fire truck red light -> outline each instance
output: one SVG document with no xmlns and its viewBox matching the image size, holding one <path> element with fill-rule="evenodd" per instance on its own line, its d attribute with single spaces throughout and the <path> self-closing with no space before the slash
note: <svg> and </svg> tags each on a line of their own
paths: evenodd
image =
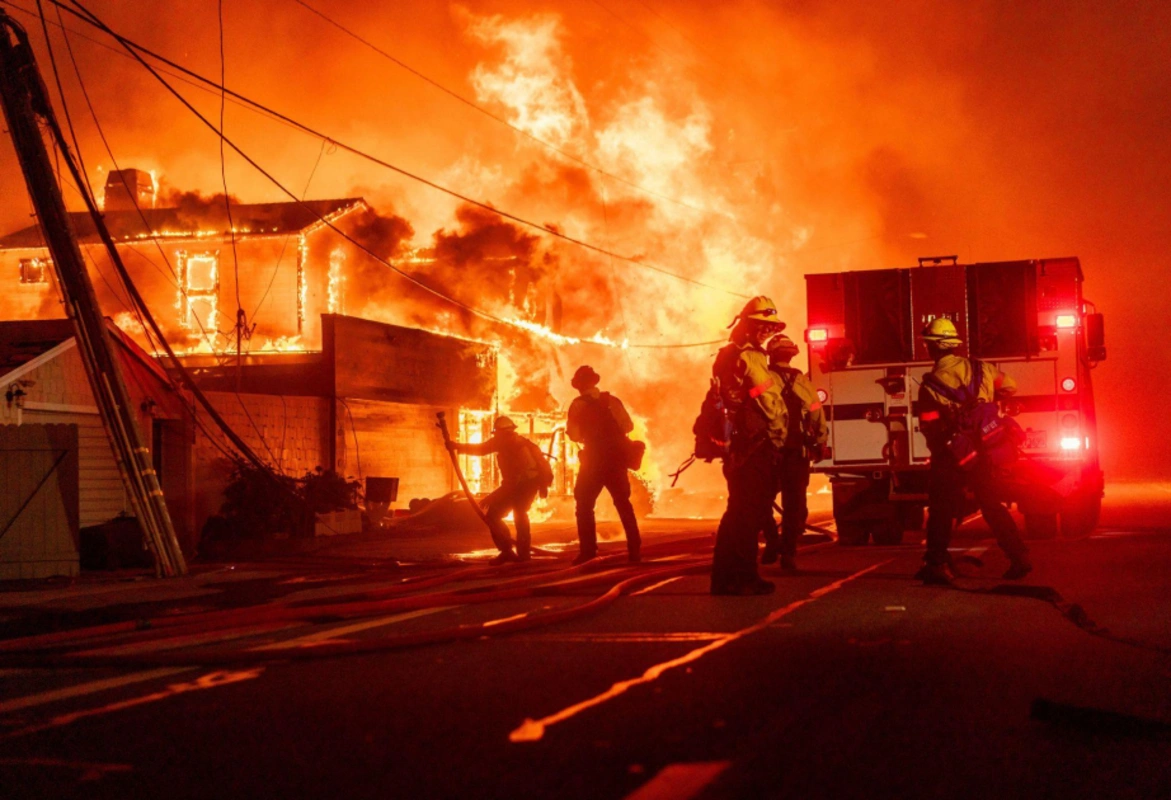
<svg viewBox="0 0 1171 800">
<path fill-rule="evenodd" d="M 1078 423 L 1077 415 L 1073 414 L 1066 414 L 1062 420 L 1063 427 L 1072 429 L 1076 427 Z"/>
<path fill-rule="evenodd" d="M 806 333 L 806 339 L 808 343 L 823 342 L 828 340 L 828 329 L 808 329 Z"/>
<path fill-rule="evenodd" d="M 1067 329 L 1076 327 L 1077 321 L 1076 315 L 1070 314 L 1061 314 L 1056 317 L 1056 326 L 1060 329 Z"/>
<path fill-rule="evenodd" d="M 1076 382 L 1074 378 L 1070 377 L 1066 377 L 1061 382 L 1061 387 L 1063 391 L 1072 392 L 1076 389 Z"/>
<path fill-rule="evenodd" d="M 1081 446 L 1081 439 L 1076 437 L 1063 437 L 1061 440 L 1061 449 L 1068 451 L 1078 450 Z"/>
</svg>

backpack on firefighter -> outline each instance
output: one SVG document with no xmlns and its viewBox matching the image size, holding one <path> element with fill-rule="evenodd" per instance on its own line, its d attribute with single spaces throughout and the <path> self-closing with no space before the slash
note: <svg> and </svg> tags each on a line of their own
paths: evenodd
<svg viewBox="0 0 1171 800">
<path fill-rule="evenodd" d="M 1019 456 L 1019 448 L 1025 437 L 1023 431 L 1015 420 L 1001 416 L 996 402 L 983 402 L 979 396 L 984 375 L 983 366 L 978 360 L 971 359 L 972 377 L 967 385 L 956 388 L 949 387 L 932 372 L 924 376 L 923 383 L 940 395 L 956 405 L 949 414 L 950 429 L 945 445 L 950 455 L 963 470 L 970 470 L 980 460 L 991 466 L 1005 467 L 1015 463 Z"/>
<path fill-rule="evenodd" d="M 713 378 L 693 427 L 695 437 L 694 458 L 709 462 L 730 457 L 734 427 L 732 416 L 721 393 L 718 379 Z"/>
</svg>

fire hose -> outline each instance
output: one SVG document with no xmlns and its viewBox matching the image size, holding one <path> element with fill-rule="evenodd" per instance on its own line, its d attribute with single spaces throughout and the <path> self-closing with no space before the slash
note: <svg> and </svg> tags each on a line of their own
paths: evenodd
<svg viewBox="0 0 1171 800">
<path fill-rule="evenodd" d="M 454 450 L 448 447 L 448 453 L 457 477 L 464 493 L 477 515 L 491 531 L 491 527 L 485 514 L 475 499 L 463 473 Z M 445 446 L 451 445 L 452 441 L 446 422 L 445 412 L 441 411 L 436 413 L 437 421 L 436 425 L 441 431 Z"/>
<path fill-rule="evenodd" d="M 384 651 L 510 633 L 556 623 L 598 611 L 608 606 L 633 587 L 652 580 L 703 572 L 708 568 L 707 558 L 651 570 L 640 569 L 636 574 L 621 579 L 600 596 L 579 605 L 543 614 L 495 623 L 489 628 L 487 623 L 464 625 L 367 641 L 344 641 L 314 644 L 313 648 L 252 650 L 224 648 L 193 653 L 165 652 L 123 654 L 94 652 L 91 644 L 88 652 L 70 652 L 58 650 L 22 651 L 0 657 L 0 663 L 26 667 L 132 667 L 168 665 L 221 665 L 270 661 L 295 661 Z M 484 593 L 479 596 L 451 593 L 402 599 L 429 601 L 410 604 L 421 607 L 512 599 L 529 596 L 544 596 L 558 591 L 557 584 L 532 586 Z M 574 580 L 573 589 L 607 582 L 626 573 L 627 569 Z M 114 647 L 129 644 L 126 640 L 120 640 Z M 268 623 L 283 621 L 274 616 Z"/>
<path fill-rule="evenodd" d="M 353 602 L 308 605 L 286 604 L 256 609 L 231 610 L 107 624 L 83 629 L 32 636 L 0 643 L 0 663 L 15 658 L 27 665 L 54 665 L 69 660 L 90 666 L 94 657 L 66 653 L 77 648 L 117 647 L 142 642 L 162 642 L 218 630 L 260 625 L 283 625 L 293 622 L 316 622 L 446 605 L 465 605 L 520 598 L 540 594 L 549 588 L 550 578 L 557 584 L 578 574 L 594 572 L 611 559 L 605 559 L 566 569 L 550 570 L 494 583 L 485 587 Z M 500 576 L 500 569 L 472 568 L 441 576 L 405 581 L 401 584 L 362 594 L 366 598 L 405 593 L 447 582 L 472 580 L 489 575 Z M 627 571 L 617 573 L 604 571 L 583 580 L 575 579 L 576 587 L 603 583 Z M 656 549 L 679 550 L 707 540 L 699 539 L 673 543 Z M 115 656 L 108 663 L 129 664 L 128 656 Z M 146 654 L 148 658 L 171 656 L 176 654 Z M 646 571 L 641 571 L 634 578 L 645 578 Z M 527 565 L 517 565 L 517 571 L 524 570 Z M 703 564 L 690 564 L 698 569 Z"/>
</svg>

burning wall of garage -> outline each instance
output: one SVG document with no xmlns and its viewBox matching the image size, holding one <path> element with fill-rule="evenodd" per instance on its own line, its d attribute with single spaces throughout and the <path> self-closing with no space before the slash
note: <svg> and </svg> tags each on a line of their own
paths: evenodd
<svg viewBox="0 0 1171 800">
<path fill-rule="evenodd" d="M 496 400 L 496 351 L 492 345 L 335 314 L 321 317 L 323 349 L 319 352 L 264 353 L 245 357 L 239 365 L 211 355 L 191 355 L 183 358 L 206 396 L 254 451 L 286 474 L 299 476 L 319 466 L 363 480 L 371 476 L 400 478 L 400 498 L 441 496 L 458 488 L 435 419 L 440 410 L 467 435 L 490 419 Z M 196 439 L 197 513 L 199 525 L 217 510 L 226 483 L 222 436 L 209 425 L 201 425 Z M 490 468 L 478 487 L 487 490 L 493 477 Z"/>
</svg>

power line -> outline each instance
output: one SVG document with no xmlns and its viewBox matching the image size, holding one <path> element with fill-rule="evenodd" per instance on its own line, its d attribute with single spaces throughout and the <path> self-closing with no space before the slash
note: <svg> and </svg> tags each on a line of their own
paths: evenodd
<svg viewBox="0 0 1171 800">
<path fill-rule="evenodd" d="M 182 98 L 138 53 L 144 54 L 217 89 L 222 89 L 227 93 L 272 116 L 280 119 L 305 133 L 324 140 L 357 156 L 492 214 L 598 253 L 615 258 L 681 281 L 743 299 L 749 299 L 750 295 L 737 292 L 671 271 L 635 256 L 620 254 L 565 233 L 553 226 L 537 223 L 510 212 L 502 210 L 485 201 L 480 201 L 397 166 L 313 128 L 211 80 L 118 34 L 82 5 L 74 0 L 74 4 L 85 10 L 87 16 L 71 12 L 92 26 L 102 30 L 121 44 L 123 48 L 145 67 L 173 93 Z M 208 125 L 218 136 L 219 132 L 214 125 Z M 47 0 L 56 5 L 62 5 L 58 0 Z M 184 98 L 184 104 L 190 106 Z"/>
<path fill-rule="evenodd" d="M 639 191 L 697 212 L 734 218 L 724 212 L 699 207 L 642 186 L 603 169 L 527 131 L 418 70 L 302 0 L 292 0 L 296 3 L 396 65 L 462 103 L 566 159 Z"/>
<path fill-rule="evenodd" d="M 310 212 L 319 221 L 373 259 L 434 296 L 475 315 L 501 325 L 524 328 L 511 321 L 474 307 L 438 291 L 416 277 L 377 255 L 363 244 L 341 229 L 294 193 L 231 140 L 169 83 L 128 44 L 110 30 L 78 0 L 73 0 L 74 4 L 81 8 L 101 27 L 117 39 L 172 95 L 228 146 L 295 203 Z M 630 347 L 645 347 L 654 349 L 708 346 L 717 342 L 667 345 L 626 345 Z"/>
<path fill-rule="evenodd" d="M 49 0 L 57 9 L 59 25 L 62 31 L 68 54 L 79 86 L 100 138 L 115 170 L 121 171 L 111 146 L 100 123 L 71 46 L 69 34 L 60 16 L 62 6 L 54 0 Z M 159 241 L 141 208 L 135 195 L 131 199 L 145 230 L 152 234 L 152 240 L 168 269 L 172 281 L 180 293 L 186 298 L 188 293 L 178 280 L 178 277 Z M 214 345 L 201 321 L 196 316 L 196 323 L 204 340 L 208 343 L 210 349 L 215 350 Z M 157 271 L 167 277 L 153 260 L 140 253 Z M 94 195 L 87 181 L 85 185 L 89 192 L 89 197 Z M 86 199 L 85 193 L 81 195 Z M 64 95 L 62 101 L 64 105 Z"/>
</svg>

